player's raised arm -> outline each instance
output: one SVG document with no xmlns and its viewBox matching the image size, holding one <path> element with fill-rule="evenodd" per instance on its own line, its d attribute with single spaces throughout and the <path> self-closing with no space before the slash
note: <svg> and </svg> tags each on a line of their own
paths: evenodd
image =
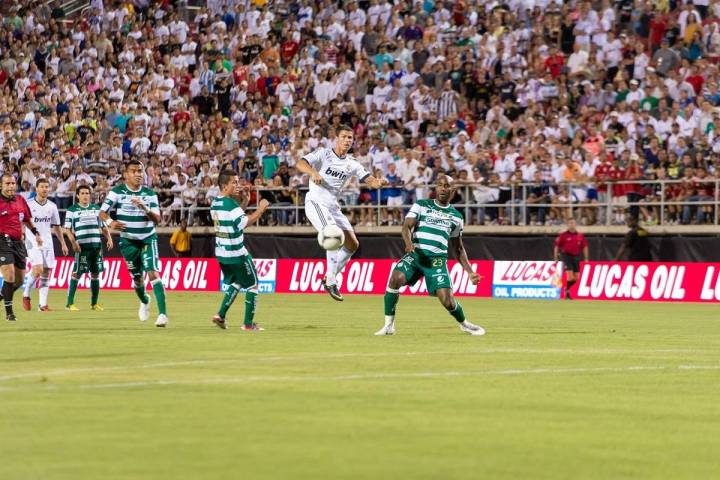
<svg viewBox="0 0 720 480">
<path fill-rule="evenodd" d="M 114 190 L 110 190 L 107 195 L 101 207 L 99 214 L 100 220 L 104 223 L 107 228 L 120 231 L 125 230 L 126 226 L 124 223 L 112 219 L 109 214 L 109 211 L 117 204 L 118 196 Z"/>
<path fill-rule="evenodd" d="M 318 171 L 303 157 L 296 163 L 296 169 L 300 172 L 309 175 L 312 181 L 318 185 L 322 183 L 322 178 Z"/>
<path fill-rule="evenodd" d="M 365 179 L 361 179 L 361 182 L 363 182 L 369 187 L 374 189 L 378 189 L 384 186 L 389 184 L 388 180 L 384 177 L 379 178 L 372 175 L 368 175 Z"/>
<path fill-rule="evenodd" d="M 270 204 L 268 200 L 263 199 L 259 202 L 258 207 L 254 212 L 244 218 L 248 219 L 245 224 L 242 228 L 252 225 L 258 221 L 269 207 Z"/>
</svg>

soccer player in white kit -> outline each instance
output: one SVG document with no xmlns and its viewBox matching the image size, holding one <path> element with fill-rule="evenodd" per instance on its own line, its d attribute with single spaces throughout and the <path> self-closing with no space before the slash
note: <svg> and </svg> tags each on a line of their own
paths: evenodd
<svg viewBox="0 0 720 480">
<path fill-rule="evenodd" d="M 56 262 L 52 237 L 53 232 L 57 235 L 64 256 L 68 254 L 68 248 L 60 227 L 60 217 L 56 204 L 48 199 L 50 189 L 48 180 L 42 178 L 36 181 L 36 196 L 27 202 L 31 212 L 33 221 L 42 239 L 42 245 L 38 246 L 36 238 L 26 227 L 25 240 L 28 253 L 28 258 L 31 263 L 31 272 L 25 284 L 23 296 L 23 306 L 26 311 L 31 309 L 30 293 L 35 281 L 39 276 L 39 296 L 38 311 L 49 311 L 48 302 L 49 280 L 52 269 L 56 267 Z"/>
<path fill-rule="evenodd" d="M 337 285 L 337 275 L 345 266 L 359 246 L 359 242 L 347 217 L 342 213 L 338 199 L 347 181 L 354 176 L 371 188 L 380 188 L 388 183 L 385 178 L 377 179 L 348 153 L 354 141 L 354 134 L 351 127 L 343 125 L 338 128 L 334 148 L 320 148 L 306 155 L 296 163 L 297 170 L 310 176 L 309 191 L 305 198 L 305 214 L 315 229 L 320 231 L 329 224 L 335 224 L 345 232 L 345 242 L 341 249 L 334 251 L 326 251 L 327 264 L 326 275 L 323 280 L 323 286 L 332 298 L 338 301 L 344 300 Z"/>
</svg>

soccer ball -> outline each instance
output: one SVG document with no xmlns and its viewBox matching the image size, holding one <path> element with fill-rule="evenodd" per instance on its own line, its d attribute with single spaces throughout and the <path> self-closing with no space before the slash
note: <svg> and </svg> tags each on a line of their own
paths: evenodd
<svg viewBox="0 0 720 480">
<path fill-rule="evenodd" d="M 343 230 L 336 225 L 327 225 L 317 234 L 318 242 L 321 247 L 326 250 L 337 250 L 341 248 L 344 243 L 345 238 Z"/>
</svg>

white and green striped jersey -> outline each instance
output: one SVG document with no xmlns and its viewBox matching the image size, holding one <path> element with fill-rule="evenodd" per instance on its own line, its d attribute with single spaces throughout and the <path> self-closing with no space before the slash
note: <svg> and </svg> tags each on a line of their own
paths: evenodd
<svg viewBox="0 0 720 480">
<path fill-rule="evenodd" d="M 154 223 L 143 210 L 133 204 L 132 201 L 133 197 L 139 198 L 153 213 L 160 214 L 158 198 L 155 192 L 148 188 L 143 186 L 137 191 L 133 191 L 124 183 L 113 188 L 108 194 L 100 210 L 107 213 L 115 207 L 117 207 L 117 215 L 116 220 L 125 224 L 127 228 L 121 232 L 121 238 L 132 240 L 149 241 L 156 238 L 156 232 Z"/>
<path fill-rule="evenodd" d="M 413 205 L 408 213 L 406 218 L 415 218 L 417 222 L 413 235 L 413 243 L 417 253 L 430 257 L 448 257 L 448 242 L 450 237 L 458 237 L 463 233 L 464 219 L 460 212 L 450 205 L 442 207 L 434 200 L 426 200 L 420 200 Z"/>
<path fill-rule="evenodd" d="M 89 204 L 86 208 L 78 204 L 74 204 L 68 208 L 65 218 L 64 228 L 71 231 L 80 245 L 82 249 L 98 249 L 102 248 L 102 229 L 104 226 L 99 217 L 100 207 L 94 204 Z"/>
<path fill-rule="evenodd" d="M 244 245 L 244 229 L 248 222 L 248 218 L 244 211 L 236 201 L 230 197 L 220 196 L 213 200 L 210 211 L 214 226 L 215 234 L 215 255 L 219 262 L 224 263 L 239 263 L 248 252 Z"/>
</svg>

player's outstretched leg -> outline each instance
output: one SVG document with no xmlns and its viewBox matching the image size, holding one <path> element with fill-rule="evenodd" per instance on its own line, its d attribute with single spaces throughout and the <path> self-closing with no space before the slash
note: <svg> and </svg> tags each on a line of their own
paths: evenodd
<svg viewBox="0 0 720 480">
<path fill-rule="evenodd" d="M 245 304 L 245 315 L 242 330 L 254 330 L 261 331 L 265 330 L 254 322 L 254 317 L 256 309 L 258 292 L 257 286 L 254 286 L 247 290 Z"/>
<path fill-rule="evenodd" d="M 337 284 L 337 276 L 342 270 L 359 247 L 359 243 L 353 231 L 344 229 L 345 237 L 345 243 L 339 250 L 332 252 L 327 251 L 327 273 L 323 282 L 323 286 L 331 297 L 337 301 L 343 301 L 344 299 L 340 293 Z"/>
<path fill-rule="evenodd" d="M 461 305 L 453 297 L 451 289 L 447 288 L 437 289 L 436 295 L 442 304 L 459 324 L 461 330 L 471 335 L 480 336 L 485 334 L 485 330 L 481 327 L 473 324 L 466 319 Z"/>
<path fill-rule="evenodd" d="M 384 326 L 374 334 L 378 336 L 385 335 L 393 335 L 395 332 L 395 327 L 394 323 L 396 310 L 396 306 L 399 300 L 399 290 L 406 282 L 406 277 L 402 272 L 395 270 L 392 274 L 387 286 L 384 298 L 384 309 L 385 319 Z"/>
<path fill-rule="evenodd" d="M 66 304 L 66 310 L 75 311 L 80 311 L 74 304 L 76 291 L 79 281 L 77 274 L 73 273 L 71 276 Z"/>
</svg>

